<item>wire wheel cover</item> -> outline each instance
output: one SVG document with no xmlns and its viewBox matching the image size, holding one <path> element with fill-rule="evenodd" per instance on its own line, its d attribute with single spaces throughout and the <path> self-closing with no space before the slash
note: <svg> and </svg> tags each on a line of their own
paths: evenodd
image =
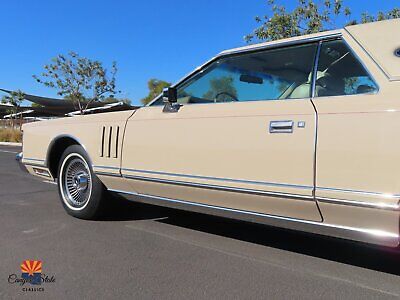
<svg viewBox="0 0 400 300">
<path fill-rule="evenodd" d="M 90 172 L 86 163 L 80 158 L 72 157 L 66 162 L 63 177 L 63 188 L 65 197 L 69 204 L 74 207 L 79 208 L 83 207 L 88 201 L 90 197 L 92 186 L 92 182 Z"/>
</svg>

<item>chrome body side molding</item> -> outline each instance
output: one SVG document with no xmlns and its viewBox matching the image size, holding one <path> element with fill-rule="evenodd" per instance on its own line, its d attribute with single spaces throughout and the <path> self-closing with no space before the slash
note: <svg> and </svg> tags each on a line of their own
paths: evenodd
<svg viewBox="0 0 400 300">
<path fill-rule="evenodd" d="M 397 211 L 400 211 L 400 205 L 398 204 L 377 203 L 374 203 L 362 201 L 348 200 L 330 198 L 320 197 L 315 198 L 320 202 L 329 203 L 340 205 L 344 205 L 369 208 L 378 209 Z"/>
<path fill-rule="evenodd" d="M 335 188 L 323 187 L 318 187 L 315 189 L 323 191 L 334 191 L 346 193 L 350 193 L 366 195 L 375 196 L 382 198 L 399 198 L 400 200 L 400 195 L 398 194 L 391 194 L 375 192 L 368 191 L 352 190 Z"/>
<path fill-rule="evenodd" d="M 28 165 L 44 167 L 46 166 L 45 162 L 46 161 L 41 159 L 31 158 L 21 157 L 21 162 L 24 164 Z"/>
<path fill-rule="evenodd" d="M 227 182 L 239 183 L 250 184 L 270 186 L 302 189 L 313 190 L 313 186 L 296 185 L 281 183 L 276 183 L 260 181 L 255 181 L 240 179 L 225 178 L 205 176 L 197 175 L 181 174 L 165 172 L 144 170 L 132 169 L 123 168 L 120 170 L 125 171 L 153 175 L 170 176 L 186 178 L 206 180 L 211 180 Z M 128 175 L 125 176 L 128 177 Z"/>
<path fill-rule="evenodd" d="M 127 176 L 122 176 L 125 178 L 137 180 L 154 182 L 161 183 L 177 185 L 195 187 L 210 189 L 227 191 L 241 193 L 253 194 L 265 196 L 285 198 L 296 199 L 310 201 L 314 201 L 314 198 L 311 196 L 300 195 L 294 194 L 274 192 L 258 190 L 242 188 L 238 188 L 225 186 L 214 185 L 198 183 L 189 182 L 172 180 L 153 178 L 148 177 L 125 175 Z"/>
<path fill-rule="evenodd" d="M 400 211 L 400 200 L 399 200 L 398 204 L 390 204 L 382 202 L 377 203 L 371 202 L 352 200 L 348 200 L 332 198 L 308 196 L 289 193 L 284 193 L 251 189 L 217 185 L 198 183 L 183 181 L 140 176 L 126 175 L 122 175 L 118 173 L 110 173 L 102 171 L 95 171 L 96 175 L 118 177 L 136 180 L 178 185 L 185 186 L 219 190 L 242 193 L 253 194 L 264 196 L 287 198 L 296 200 L 315 201 L 326 203 L 330 203 L 338 205 L 343 205 L 393 211 Z M 260 184 L 260 182 L 256 182 L 240 180 L 217 178 L 189 175 L 174 174 L 170 173 L 148 171 L 130 170 L 133 171 L 152 174 L 177 176 L 200 179 L 211 179 L 223 181 L 228 181 L 244 183 L 256 183 Z M 321 188 L 317 187 L 317 190 L 330 190 L 351 193 L 369 195 L 384 199 L 399 199 L 400 195 L 387 194 L 371 192 L 346 190 L 330 188 Z M 276 186 L 275 185 L 287 187 L 289 185 L 262 182 L 261 184 Z M 100 168 L 116 170 L 119 169 L 114 167 L 93 166 L 93 168 Z M 303 186 L 289 186 L 290 187 L 301 187 Z M 309 187 L 302 187 L 308 189 Z"/>
<path fill-rule="evenodd" d="M 105 169 L 115 170 L 119 170 L 121 169 L 117 167 L 107 166 L 93 165 L 92 168 Z"/>
<path fill-rule="evenodd" d="M 118 190 L 110 189 L 108 191 L 119 193 L 129 197 L 127 198 L 136 202 L 151 204 L 186 210 L 214 215 L 272 226 L 311 233 L 358 241 L 372 244 L 376 244 L 391 247 L 397 247 L 399 244 L 399 238 L 398 234 L 381 230 L 342 226 L 312 221 L 284 217 L 234 209 L 191 202 L 184 201 L 156 196 L 141 194 Z"/>
<path fill-rule="evenodd" d="M 115 173 L 111 173 L 99 171 L 95 171 L 95 174 L 97 175 L 104 176 L 115 177 L 124 178 L 120 175 L 122 174 Z"/>
<path fill-rule="evenodd" d="M 23 160 L 30 161 L 39 162 L 43 162 L 46 161 L 42 159 L 30 158 L 23 157 Z"/>
</svg>

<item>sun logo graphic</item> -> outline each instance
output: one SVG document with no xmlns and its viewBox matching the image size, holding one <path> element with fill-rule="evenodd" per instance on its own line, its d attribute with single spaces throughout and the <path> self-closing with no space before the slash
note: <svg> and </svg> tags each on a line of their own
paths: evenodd
<svg viewBox="0 0 400 300">
<path fill-rule="evenodd" d="M 41 285 L 42 263 L 42 261 L 32 260 L 26 260 L 21 263 L 21 270 L 22 274 L 21 277 L 31 284 L 34 285 Z"/>
</svg>

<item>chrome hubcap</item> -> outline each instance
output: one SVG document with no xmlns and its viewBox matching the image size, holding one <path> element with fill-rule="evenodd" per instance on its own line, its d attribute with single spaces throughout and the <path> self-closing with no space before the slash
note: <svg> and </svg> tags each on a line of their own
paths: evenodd
<svg viewBox="0 0 400 300">
<path fill-rule="evenodd" d="M 88 174 L 87 174 L 83 172 L 79 174 L 76 174 L 73 178 L 73 187 L 78 190 L 83 191 L 87 189 L 88 187 Z"/>
<path fill-rule="evenodd" d="M 76 208 L 82 208 L 88 201 L 90 197 L 92 185 L 90 171 L 86 163 L 80 158 L 76 157 L 71 157 L 65 164 L 63 179 L 63 192 L 68 203 L 70 205 Z"/>
</svg>

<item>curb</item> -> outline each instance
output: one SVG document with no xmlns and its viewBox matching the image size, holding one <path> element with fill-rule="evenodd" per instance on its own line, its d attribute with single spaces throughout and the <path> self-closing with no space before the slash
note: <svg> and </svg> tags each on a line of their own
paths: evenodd
<svg viewBox="0 0 400 300">
<path fill-rule="evenodd" d="M 0 142 L 0 146 L 22 146 L 22 143 L 8 142 Z"/>
</svg>

